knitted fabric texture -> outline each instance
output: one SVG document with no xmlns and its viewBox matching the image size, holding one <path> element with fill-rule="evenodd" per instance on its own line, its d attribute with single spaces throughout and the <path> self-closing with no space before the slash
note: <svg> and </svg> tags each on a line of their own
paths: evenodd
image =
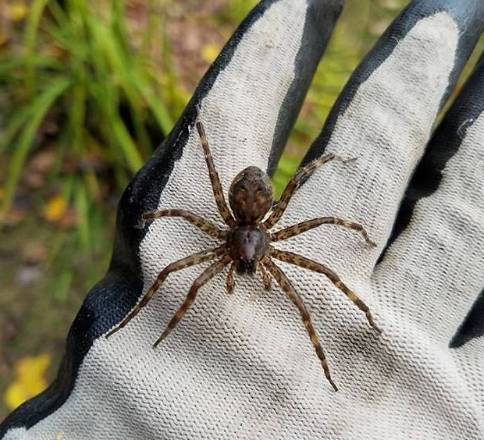
<svg viewBox="0 0 484 440">
<path fill-rule="evenodd" d="M 297 310 L 274 282 L 271 293 L 263 290 L 261 277 L 237 277 L 234 295 L 225 294 L 225 271 L 202 288 L 193 306 L 169 337 L 154 350 L 152 346 L 185 297 L 194 279 L 208 263 L 172 274 L 141 313 L 113 337 L 97 339 L 82 363 L 74 390 L 62 407 L 30 429 L 12 429 L 4 439 L 52 440 L 60 432 L 69 440 L 100 439 L 246 440 L 261 439 L 434 439 L 475 440 L 484 438 L 484 387 L 482 379 L 484 344 L 476 339 L 457 351 L 449 349 L 447 344 L 484 284 L 484 115 L 477 118 L 464 132 L 461 147 L 444 169 L 441 185 L 433 195 L 418 202 L 410 225 L 388 250 L 382 264 L 375 265 L 389 235 L 406 186 L 426 144 L 448 86 L 458 47 L 459 28 L 445 11 L 420 20 L 360 86 L 346 110 L 339 116 L 326 150 L 356 160 L 345 164 L 335 161 L 323 166 L 299 189 L 276 229 L 311 218 L 331 215 L 361 223 L 378 246 L 370 249 L 357 233 L 326 225 L 274 246 L 307 256 L 330 267 L 368 304 L 383 335 L 371 330 L 364 316 L 325 276 L 277 261 L 309 308 L 339 392 L 333 392 L 324 375 Z M 280 0 L 246 32 L 226 69 L 220 73 L 209 94 L 201 101 L 201 115 L 225 194 L 234 176 L 249 164 L 266 169 L 277 122 L 277 111 L 297 73 L 293 65 L 302 41 L 306 16 L 302 1 Z M 221 225 L 197 133 L 192 128 L 182 156 L 178 159 L 160 199 L 159 208 L 185 208 Z M 145 292 L 166 264 L 219 243 L 180 219 L 164 219 L 153 222 L 139 248 Z"/>
</svg>

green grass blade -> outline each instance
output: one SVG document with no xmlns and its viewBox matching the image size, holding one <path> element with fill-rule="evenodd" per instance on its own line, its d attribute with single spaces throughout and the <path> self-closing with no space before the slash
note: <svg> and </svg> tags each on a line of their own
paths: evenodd
<svg viewBox="0 0 484 440">
<path fill-rule="evenodd" d="M 31 119 L 24 128 L 10 162 L 5 190 L 5 196 L 0 211 L 0 218 L 5 216 L 11 205 L 19 177 L 28 152 L 33 142 L 34 137 L 40 125 L 51 106 L 61 94 L 65 92 L 71 82 L 65 78 L 55 82 L 44 91 L 31 105 Z"/>
<path fill-rule="evenodd" d="M 50 0 L 34 0 L 30 8 L 30 13 L 26 25 L 24 38 L 26 69 L 26 84 L 27 92 L 31 94 L 34 93 L 35 87 L 35 72 L 33 60 L 35 56 L 35 49 L 37 42 L 37 33 L 41 17 L 45 7 Z"/>
<path fill-rule="evenodd" d="M 22 127 L 31 117 L 32 112 L 30 106 L 26 106 L 13 113 L 8 122 L 6 126 L 1 133 L 0 148 L 0 153 L 8 149 L 12 142 L 15 137 L 18 133 Z"/>
<path fill-rule="evenodd" d="M 78 221 L 78 228 L 80 244 L 84 251 L 90 251 L 89 212 L 89 204 L 84 183 L 78 180 L 77 182 L 74 202 Z"/>
<path fill-rule="evenodd" d="M 174 123 L 170 113 L 164 105 L 160 99 L 155 96 L 151 87 L 149 86 L 147 81 L 140 77 L 138 74 L 136 80 L 134 83 L 135 86 L 141 94 L 146 101 L 149 107 L 152 111 L 163 133 L 168 134 L 173 127 Z"/>
<path fill-rule="evenodd" d="M 124 124 L 120 118 L 116 116 L 112 118 L 111 124 L 112 122 L 113 133 L 118 143 L 121 148 L 126 161 L 129 167 L 133 173 L 137 172 L 141 168 L 143 164 L 143 160 L 138 150 L 136 145 L 133 141 L 126 128 Z"/>
<path fill-rule="evenodd" d="M 60 71 L 64 66 L 56 59 L 49 57 L 37 55 L 34 55 L 27 60 L 23 57 L 5 57 L 5 59 L 0 60 L 0 81 L 7 79 L 12 79 L 17 80 L 19 76 L 23 78 L 23 71 L 27 65 L 37 68 Z"/>
<path fill-rule="evenodd" d="M 153 113 L 163 132 L 168 133 L 172 128 L 174 123 L 169 112 L 160 99 L 155 94 L 146 76 L 141 73 L 141 69 L 136 65 L 134 60 L 123 49 L 123 42 L 116 37 L 116 33 L 109 29 L 99 23 L 93 23 L 92 29 L 98 44 L 103 50 L 105 58 L 110 62 L 112 71 L 118 76 L 120 85 L 132 106 L 137 106 L 141 105 L 141 100 L 144 100 Z"/>
</svg>

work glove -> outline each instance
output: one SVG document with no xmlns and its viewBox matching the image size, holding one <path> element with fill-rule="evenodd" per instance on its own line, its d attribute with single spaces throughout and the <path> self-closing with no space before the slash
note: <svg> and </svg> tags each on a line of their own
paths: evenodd
<svg viewBox="0 0 484 440">
<path fill-rule="evenodd" d="M 342 160 L 329 160 L 304 178 L 272 232 L 309 219 L 332 217 L 362 225 L 374 247 L 359 230 L 328 223 L 291 238 L 271 243 L 274 249 L 298 254 L 329 269 L 338 279 L 280 260 L 276 251 L 270 258 L 273 265 L 285 275 L 285 283 L 272 277 L 272 290 L 266 290 L 259 270 L 254 276 L 235 274 L 233 295 L 226 294 L 227 268 L 205 284 L 181 321 L 156 348 L 152 348 L 185 299 L 195 279 L 214 262 L 205 262 L 171 274 L 136 316 L 119 329 L 164 268 L 177 260 L 221 245 L 224 241 L 206 234 L 184 218 L 165 217 L 143 224 L 143 213 L 164 209 L 184 209 L 227 231 L 215 200 L 196 123 L 197 107 L 225 195 L 234 177 L 248 165 L 273 172 L 342 6 L 339 0 L 264 0 L 249 14 L 203 79 L 175 128 L 127 188 L 119 205 L 113 257 L 107 275 L 90 291 L 68 334 L 65 355 L 56 380 L 45 392 L 21 406 L 0 425 L 1 439 L 247 439 L 484 439 L 484 295 L 484 61 L 481 61 L 438 126 L 436 122 L 482 30 L 484 21 L 484 3 L 480 0 L 415 0 L 392 24 L 352 76 L 302 164 L 332 153 Z M 303 302 L 322 348 L 336 392 L 328 381 L 307 332 L 307 320 L 288 293 L 287 282 Z M 376 327 L 369 326 L 368 317 L 356 297 L 368 307 Z"/>
</svg>

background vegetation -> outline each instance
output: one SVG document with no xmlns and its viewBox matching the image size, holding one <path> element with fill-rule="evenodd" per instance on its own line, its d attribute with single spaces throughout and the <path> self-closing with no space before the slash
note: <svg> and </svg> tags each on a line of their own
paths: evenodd
<svg viewBox="0 0 484 440">
<path fill-rule="evenodd" d="M 13 408 L 32 395 L 38 393 L 53 377 L 63 350 L 65 334 L 87 291 L 105 272 L 110 257 L 115 211 L 119 196 L 129 180 L 170 130 L 204 72 L 245 15 L 257 2 L 253 0 L 216 0 L 201 2 L 197 0 L 2 0 L 0 7 L 0 266 L 0 420 Z M 292 175 L 300 159 L 318 132 L 337 95 L 355 66 L 408 0 L 349 0 L 326 55 L 319 69 L 274 180 L 278 189 Z"/>
</svg>

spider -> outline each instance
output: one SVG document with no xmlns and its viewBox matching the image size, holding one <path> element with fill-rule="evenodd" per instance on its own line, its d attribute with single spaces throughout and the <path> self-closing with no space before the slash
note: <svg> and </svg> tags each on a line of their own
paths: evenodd
<svg viewBox="0 0 484 440">
<path fill-rule="evenodd" d="M 347 287 L 336 273 L 324 265 L 298 254 L 276 249 L 271 243 L 285 240 L 322 225 L 337 225 L 359 232 L 370 246 L 375 246 L 363 226 L 357 223 L 333 217 L 314 218 L 274 232 L 270 232 L 282 216 L 291 198 L 300 185 L 322 165 L 336 159 L 345 163 L 349 162 L 333 154 L 327 154 L 311 162 L 299 170 L 286 186 L 278 202 L 273 203 L 273 190 L 269 177 L 260 169 L 254 166 L 247 167 L 236 176 L 230 186 L 229 195 L 230 210 L 224 197 L 220 180 L 213 161 L 204 127 L 198 113 L 195 123 L 199 135 L 209 173 L 214 196 L 220 214 L 229 229 L 221 229 L 213 223 L 189 211 L 180 209 L 166 209 L 143 213 L 140 227 L 144 227 L 145 222 L 164 217 L 181 217 L 210 236 L 225 241 L 220 246 L 194 254 L 171 263 L 162 270 L 155 281 L 135 307 L 118 326 L 108 333 L 107 338 L 128 324 L 152 298 L 155 293 L 171 273 L 211 260 L 216 260 L 195 279 L 184 301 L 153 346 L 154 348 L 167 337 L 186 313 L 194 301 L 200 288 L 229 265 L 226 281 L 226 293 L 232 293 L 234 289 L 234 273 L 254 275 L 257 271 L 261 274 L 264 288 L 269 291 L 271 287 L 271 279 L 274 278 L 279 286 L 297 308 L 323 369 L 325 376 L 336 392 L 338 389 L 331 376 L 325 355 L 305 304 L 286 275 L 272 260 L 275 259 L 323 274 L 357 306 L 365 315 L 370 325 L 380 334 L 381 331 L 375 323 L 368 307 L 354 292 Z"/>
</svg>

